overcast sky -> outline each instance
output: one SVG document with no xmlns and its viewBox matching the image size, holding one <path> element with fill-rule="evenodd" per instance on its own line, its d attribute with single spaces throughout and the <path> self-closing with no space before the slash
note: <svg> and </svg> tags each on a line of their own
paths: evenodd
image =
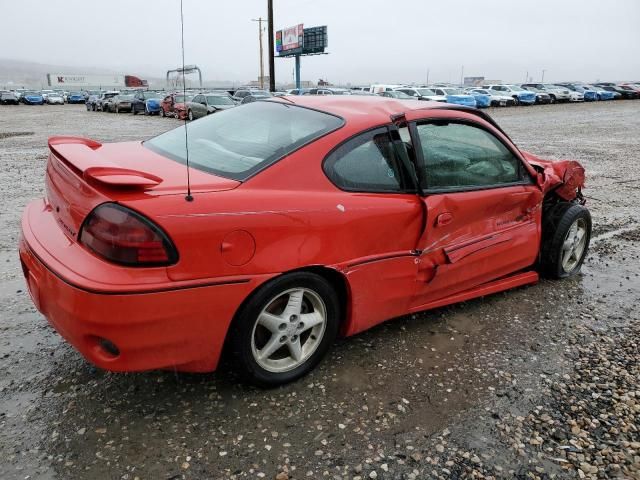
<svg viewBox="0 0 640 480">
<path fill-rule="evenodd" d="M 334 83 L 405 82 L 426 82 L 428 70 L 430 81 L 459 81 L 463 64 L 465 75 L 523 82 L 527 71 L 537 81 L 545 69 L 545 80 L 640 80 L 640 0 L 501 0 L 394 0 L 274 0 L 275 30 L 302 22 L 306 27 L 328 25 L 329 55 L 302 58 L 302 79 L 316 81 L 322 77 Z M 181 63 L 179 0 L 0 0 L 2 27 L 0 31 L 0 57 L 78 67 L 76 73 L 83 73 L 83 67 L 104 67 L 122 73 L 160 77 Z M 245 82 L 257 78 L 259 69 L 258 48 L 258 27 L 251 19 L 266 15 L 266 0 L 184 0 L 186 64 L 199 64 L 205 79 Z M 294 60 L 276 58 L 276 80 L 292 80 Z M 265 31 L 265 70 L 268 68 Z"/>
</svg>

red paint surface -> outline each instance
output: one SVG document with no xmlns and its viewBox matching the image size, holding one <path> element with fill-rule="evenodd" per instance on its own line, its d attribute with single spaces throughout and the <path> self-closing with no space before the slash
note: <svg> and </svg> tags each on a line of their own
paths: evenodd
<svg viewBox="0 0 640 480">
<path fill-rule="evenodd" d="M 392 115 L 404 113 L 407 119 L 454 118 L 479 124 L 510 144 L 509 140 L 489 123 L 471 113 L 442 109 L 443 104 L 362 97 L 296 97 L 292 101 L 342 116 L 346 126 L 293 153 L 243 183 L 191 169 L 193 202 L 184 201 L 186 167 L 159 155 L 134 142 L 105 145 L 71 136 L 54 139 L 47 169 L 47 198 L 30 203 L 23 215 L 20 254 L 33 301 L 54 327 L 88 359 L 100 367 L 119 371 L 174 367 L 189 371 L 215 370 L 229 327 L 239 306 L 258 286 L 284 272 L 309 267 L 322 267 L 341 274 L 347 289 L 343 333 L 351 335 L 396 316 L 460 301 L 537 281 L 537 274 L 527 271 L 535 263 L 540 247 L 541 203 L 545 192 L 554 189 L 562 198 L 571 199 L 584 184 L 584 170 L 575 162 L 547 162 L 513 148 L 532 177 L 532 184 L 496 189 L 431 195 L 356 193 L 341 191 L 326 178 L 321 161 L 339 143 L 365 129 L 390 124 Z M 94 207 L 109 200 L 117 202 L 144 215 L 168 233 L 179 254 L 179 262 L 168 267 L 130 268 L 108 263 L 76 242 L 83 221 Z M 118 358 L 110 358 L 97 344 L 98 337 L 107 338 L 121 349 Z M 91 172 L 117 177 L 110 182 L 96 178 Z"/>
</svg>

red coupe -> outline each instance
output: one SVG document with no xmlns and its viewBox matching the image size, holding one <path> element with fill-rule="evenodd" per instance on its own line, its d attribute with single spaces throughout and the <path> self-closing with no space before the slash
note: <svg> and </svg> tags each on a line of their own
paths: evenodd
<svg viewBox="0 0 640 480">
<path fill-rule="evenodd" d="M 106 144 L 79 137 L 50 137 L 45 198 L 31 202 L 23 213 L 20 257 L 32 300 L 58 332 L 95 365 L 113 371 L 164 369 L 197 372 L 214 371 L 224 350 L 250 381 L 267 386 L 290 382 L 311 370 L 325 355 L 337 335 L 353 335 L 393 317 L 439 307 L 538 281 L 539 271 L 557 279 L 578 273 L 590 243 L 591 219 L 583 200 L 584 170 L 576 161 L 546 161 L 519 150 L 491 118 L 477 109 L 439 103 L 356 96 L 296 96 L 256 102 L 209 116 L 146 141 Z M 191 194 L 186 196 L 188 174 Z"/>
</svg>

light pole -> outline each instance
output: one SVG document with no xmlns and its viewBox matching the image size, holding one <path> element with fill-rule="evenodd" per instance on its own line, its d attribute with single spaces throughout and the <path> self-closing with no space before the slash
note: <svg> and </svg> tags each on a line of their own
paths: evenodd
<svg viewBox="0 0 640 480">
<path fill-rule="evenodd" d="M 262 22 L 265 20 L 260 17 L 257 19 L 251 19 L 255 22 L 258 22 L 259 30 L 259 49 L 260 71 L 260 76 L 259 80 L 261 89 L 264 89 L 264 71 L 263 56 L 263 52 L 262 31 L 263 33 Z"/>
<path fill-rule="evenodd" d="M 546 70 L 544 68 L 542 71 L 542 76 L 541 83 L 544 83 L 544 78 Z"/>
<path fill-rule="evenodd" d="M 270 91 L 273 92 L 275 91 L 275 69 L 274 52 L 274 48 L 273 7 L 273 0 L 268 0 L 268 27 L 269 43 L 268 41 L 269 49 L 269 74 Z"/>
</svg>

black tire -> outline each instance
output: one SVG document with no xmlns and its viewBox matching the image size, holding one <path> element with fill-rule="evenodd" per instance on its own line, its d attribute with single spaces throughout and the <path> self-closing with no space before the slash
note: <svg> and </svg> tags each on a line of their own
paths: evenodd
<svg viewBox="0 0 640 480">
<path fill-rule="evenodd" d="M 517 96 L 514 96 L 512 97 L 514 101 L 514 106 L 516 106 L 520 105 L 520 102 Z"/>
<path fill-rule="evenodd" d="M 132 113 L 133 115 L 137 115 L 138 113 L 138 112 L 134 106 L 132 106 Z"/>
<path fill-rule="evenodd" d="M 238 311 L 229 330 L 228 347 L 233 359 L 233 365 L 247 381 L 261 387 L 269 388 L 288 383 L 294 381 L 310 372 L 322 359 L 326 355 L 337 335 L 340 322 L 341 311 L 337 294 L 332 286 L 322 277 L 316 274 L 307 272 L 296 272 L 281 276 L 269 282 L 254 292 Z M 316 349 L 306 361 L 289 371 L 277 372 L 269 371 L 258 364 L 252 352 L 252 345 L 255 325 L 261 312 L 276 297 L 282 293 L 294 288 L 303 288 L 312 291 L 322 299 L 326 310 L 326 322 L 323 336 Z"/>
<path fill-rule="evenodd" d="M 115 113 L 118 114 L 120 113 L 119 108 L 116 104 L 115 109 Z"/>
<path fill-rule="evenodd" d="M 556 102 L 556 97 L 554 95 L 550 95 L 550 99 L 549 103 L 551 104 L 555 104 Z"/>
<path fill-rule="evenodd" d="M 159 112 L 159 116 L 161 117 L 165 117 L 165 113 L 162 107 L 161 107 Z"/>
<path fill-rule="evenodd" d="M 578 273 L 587 254 L 591 236 L 592 222 L 589 210 L 583 206 L 566 202 L 562 202 L 552 207 L 544 213 L 542 228 L 542 237 L 540 261 L 540 270 L 545 276 L 558 279 L 572 276 Z M 584 248 L 576 264 L 567 271 L 563 265 L 562 259 L 563 247 L 569 231 L 576 222 L 581 222 L 586 229 Z"/>
<path fill-rule="evenodd" d="M 187 114 L 188 118 L 189 121 L 193 121 L 194 119 L 193 113 L 192 110 L 189 109 Z"/>
</svg>

